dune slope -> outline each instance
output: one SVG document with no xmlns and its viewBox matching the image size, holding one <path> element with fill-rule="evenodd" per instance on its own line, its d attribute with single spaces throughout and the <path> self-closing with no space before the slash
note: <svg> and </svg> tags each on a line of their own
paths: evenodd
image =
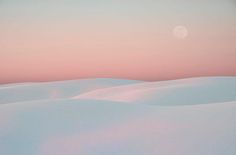
<svg viewBox="0 0 236 155">
<path fill-rule="evenodd" d="M 236 86 L 236 78 L 232 77 L 209 77 L 207 78 L 195 78 L 169 81 L 151 82 L 116 80 L 109 79 L 56 82 L 32 84 L 9 85 L 0 86 L 0 102 L 6 104 L 0 104 L 0 154 L 5 155 L 119 155 L 232 155 L 236 154 Z M 49 97 L 51 88 L 58 88 L 61 92 L 62 96 Z M 94 83 L 97 87 L 92 87 Z M 85 88 L 89 85 L 89 90 Z"/>
</svg>

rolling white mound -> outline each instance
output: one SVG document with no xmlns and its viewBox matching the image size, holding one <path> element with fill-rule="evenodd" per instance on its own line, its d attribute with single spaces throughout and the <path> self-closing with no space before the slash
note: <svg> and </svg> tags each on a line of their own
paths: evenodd
<svg viewBox="0 0 236 155">
<path fill-rule="evenodd" d="M 205 78 L 194 78 L 178 80 L 151 82 L 109 79 L 94 79 L 58 82 L 38 83 L 33 83 L 4 85 L 0 86 L 0 103 L 5 103 L 0 105 L 0 155 L 94 155 L 206 155 L 236 155 L 236 149 L 236 77 L 207 77 Z M 52 97 L 51 90 L 59 90 L 59 95 Z"/>
<path fill-rule="evenodd" d="M 178 80 L 155 82 L 147 82 L 127 85 L 110 87 L 108 88 L 100 89 L 81 94 L 77 96 L 73 97 L 73 99 L 94 99 L 99 100 L 118 101 L 137 104 L 136 103 L 159 105 L 181 105 L 204 104 L 211 103 L 236 101 L 236 78 L 230 77 L 226 78 L 222 77 L 209 77 L 207 78 L 195 78 Z"/>
<path fill-rule="evenodd" d="M 82 93 L 101 88 L 105 88 L 113 86 L 124 85 L 142 82 L 143 81 L 127 80 L 99 78 L 98 78 L 96 79 L 87 79 L 77 80 L 65 81 L 49 82 L 27 83 L 16 84 L 4 85 L 0 86 L 0 104 L 2 104 L 14 102 L 29 101 L 36 100 L 59 99 L 68 98 L 79 94 Z"/>
</svg>

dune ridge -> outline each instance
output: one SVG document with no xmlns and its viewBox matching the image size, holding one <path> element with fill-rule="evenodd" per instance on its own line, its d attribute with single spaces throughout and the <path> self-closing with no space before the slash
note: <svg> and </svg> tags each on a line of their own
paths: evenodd
<svg viewBox="0 0 236 155">
<path fill-rule="evenodd" d="M 154 82 L 135 81 L 115 79 L 97 79 L 54 82 L 20 85 L 3 88 L 6 86 L 0 86 L 0 120 L 0 155 L 7 155 L 92 155 L 162 155 L 236 155 L 236 150 L 235 146 L 236 142 L 236 77 L 206 77 Z M 52 91 L 56 89 L 61 93 L 53 95 Z"/>
</svg>

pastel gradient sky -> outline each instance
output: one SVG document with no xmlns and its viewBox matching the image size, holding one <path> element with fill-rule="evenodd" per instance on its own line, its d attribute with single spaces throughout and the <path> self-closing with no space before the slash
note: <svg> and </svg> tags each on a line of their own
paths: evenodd
<svg viewBox="0 0 236 155">
<path fill-rule="evenodd" d="M 151 80 L 162 80 L 198 76 L 236 76 L 236 0 L 230 0 L 113 0 L 0 0 L 0 83 L 35 81 L 44 81 L 86 78 L 103 77 L 132 79 Z M 184 26 L 188 32 L 187 38 L 179 38 L 173 35 L 173 29 L 179 25 Z"/>
</svg>

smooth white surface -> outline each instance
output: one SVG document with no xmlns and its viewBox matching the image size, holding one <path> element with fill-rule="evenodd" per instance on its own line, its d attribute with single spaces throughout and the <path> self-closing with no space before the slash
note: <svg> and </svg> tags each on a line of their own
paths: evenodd
<svg viewBox="0 0 236 155">
<path fill-rule="evenodd" d="M 46 83 L 27 85 L 8 88 L 4 104 L 0 104 L 0 154 L 5 155 L 118 155 L 212 155 L 236 155 L 236 101 L 235 97 L 236 89 L 236 78 L 232 77 L 208 77 L 206 78 L 196 78 L 168 81 L 152 82 L 130 81 L 115 80 L 111 79 L 82 81 L 82 83 L 73 81 Z M 44 90 L 51 90 L 52 87 L 60 89 L 63 96 L 48 98 L 49 94 Z M 106 87 L 101 87 L 84 91 L 88 83 L 91 84 L 105 83 L 111 85 Z M 0 97 L 4 96 L 5 88 L 0 90 Z M 41 93 L 42 87 L 43 88 L 43 96 Z"/>
</svg>

